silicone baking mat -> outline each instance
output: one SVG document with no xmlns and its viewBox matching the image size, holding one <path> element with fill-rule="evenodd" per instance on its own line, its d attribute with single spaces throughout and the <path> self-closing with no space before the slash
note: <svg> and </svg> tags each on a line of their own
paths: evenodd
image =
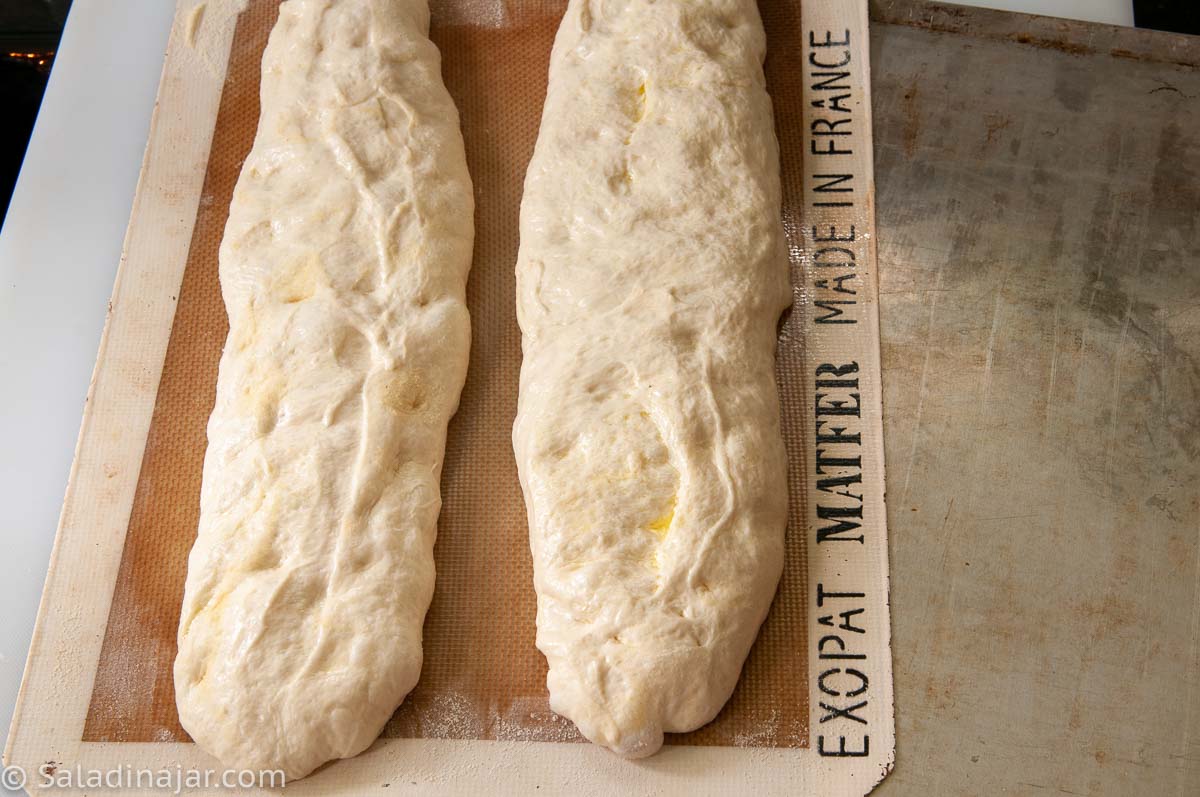
<svg viewBox="0 0 1200 797">
<path fill-rule="evenodd" d="M 437 588 L 424 627 L 424 666 L 420 680 L 368 752 L 290 785 L 292 794 L 373 793 L 390 784 L 458 793 L 481 789 L 574 793 L 578 788 L 689 790 L 697 783 L 735 785 L 768 793 L 863 794 L 888 771 L 893 755 L 893 736 L 873 223 L 865 4 L 815 0 L 802 25 L 800 0 L 766 0 L 759 4 L 768 37 L 767 76 L 781 152 L 783 211 L 796 304 L 781 325 L 777 373 L 789 467 L 790 513 L 783 578 L 734 695 L 714 722 L 692 733 L 670 735 L 663 753 L 634 765 L 590 745 L 547 705 L 545 661 L 534 645 L 536 606 L 523 503 L 510 446 L 520 360 L 514 278 L 522 184 L 539 126 L 550 50 L 565 2 L 434 1 L 431 36 L 442 52 L 444 79 L 459 109 L 476 199 L 476 242 L 467 295 L 473 330 L 470 366 L 459 409 L 449 427 L 436 550 Z M 176 716 L 171 672 L 187 556 L 195 536 L 206 427 L 227 326 L 217 278 L 217 255 L 231 192 L 257 128 L 260 58 L 280 0 L 180 0 L 143 169 L 8 750 L 8 759 L 26 767 L 161 765 L 187 769 L 215 763 L 191 743 Z M 804 99 L 816 83 L 856 122 L 851 135 L 838 140 L 855 154 L 820 161 L 821 167 L 855 171 L 830 187 L 841 208 L 826 209 L 804 171 L 818 128 Z M 860 235 L 833 248 L 856 262 L 822 258 L 811 238 L 835 229 Z M 815 56 L 854 59 L 852 68 L 825 75 Z M 827 326 L 815 320 L 835 306 L 838 318 Z"/>
<path fill-rule="evenodd" d="M 425 659 L 420 681 L 386 727 L 386 735 L 484 739 L 582 740 L 574 726 L 548 709 L 545 660 L 534 645 L 536 608 L 524 506 L 510 444 L 521 355 L 514 300 L 518 215 L 525 169 L 538 132 L 549 52 L 563 8 L 556 4 L 508 4 L 496 25 L 458 25 L 435 5 L 432 37 L 443 55 L 443 76 L 459 109 L 478 209 L 475 251 L 467 292 L 473 332 L 470 368 L 457 414 L 449 428 L 436 552 L 437 589 L 424 626 Z M 171 673 L 187 559 L 196 532 L 206 425 L 214 400 L 217 369 L 228 326 L 217 279 L 217 256 L 234 184 L 254 139 L 258 118 L 259 62 L 278 9 L 279 0 L 253 0 L 237 21 L 202 194 L 153 415 L 85 729 L 84 741 L 187 741 L 176 713 Z M 803 535 L 791 532 L 782 586 L 732 699 L 716 721 L 693 733 L 670 735 L 668 743 L 805 747 L 808 739 L 805 651 Z M 771 63 L 776 78 L 796 68 L 783 47 Z M 781 357 L 780 382 L 797 379 L 799 363 Z M 793 454 L 802 454 L 802 441 L 792 437 Z M 785 26 L 789 21 L 777 12 L 772 21 Z"/>
</svg>

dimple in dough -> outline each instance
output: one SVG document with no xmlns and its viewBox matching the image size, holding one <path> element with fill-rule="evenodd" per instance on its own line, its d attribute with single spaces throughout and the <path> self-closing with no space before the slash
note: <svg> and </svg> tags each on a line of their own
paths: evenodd
<svg viewBox="0 0 1200 797">
<path fill-rule="evenodd" d="M 522 203 L 517 303 L 524 351 L 514 445 L 527 507 L 538 604 L 537 644 L 548 660 L 551 706 L 595 742 L 631 758 L 655 752 L 668 732 L 690 731 L 710 721 L 729 697 L 772 599 L 782 567 L 787 509 L 786 468 L 773 370 L 777 321 L 791 299 L 781 220 L 777 143 L 762 69 L 765 35 L 754 0 L 570 0 L 552 52 L 547 99 Z"/>
<path fill-rule="evenodd" d="M 220 366 L 204 467 L 198 536 L 190 555 L 174 673 L 179 720 L 196 742 L 231 768 L 282 769 L 289 778 L 300 778 L 328 760 L 352 756 L 367 748 L 419 677 L 423 623 L 434 585 L 433 547 L 440 505 L 439 482 L 448 420 L 455 411 L 466 372 L 470 330 L 464 294 L 473 241 L 473 199 L 456 109 L 441 80 L 439 54 L 428 38 L 427 0 L 287 0 L 262 58 L 261 114 L 257 136 L 237 182 L 219 255 L 220 283 L 231 326 Z"/>
</svg>

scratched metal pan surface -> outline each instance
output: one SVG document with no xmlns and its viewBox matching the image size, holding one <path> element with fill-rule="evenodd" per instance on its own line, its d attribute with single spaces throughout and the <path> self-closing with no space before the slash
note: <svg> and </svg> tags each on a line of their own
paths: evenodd
<svg viewBox="0 0 1200 797">
<path fill-rule="evenodd" d="M 1200 781 L 1200 595 L 1200 38 L 929 4 L 875 2 L 872 47 L 882 344 L 898 746 L 896 770 L 877 791 L 882 795 L 1192 795 Z"/>
</svg>

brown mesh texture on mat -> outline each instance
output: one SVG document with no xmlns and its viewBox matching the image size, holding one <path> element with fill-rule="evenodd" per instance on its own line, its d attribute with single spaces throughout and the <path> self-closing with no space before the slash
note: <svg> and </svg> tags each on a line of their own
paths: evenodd
<svg viewBox="0 0 1200 797">
<path fill-rule="evenodd" d="M 511 445 L 520 355 L 513 272 L 518 246 L 518 213 L 524 174 L 540 122 L 550 48 L 564 5 L 556 2 L 505 3 L 503 15 L 488 14 L 486 25 L 463 25 L 467 12 L 456 8 L 452 25 L 435 1 L 432 37 L 442 52 L 444 78 L 459 108 L 476 198 L 476 243 L 467 295 L 473 327 L 470 367 L 459 410 L 449 429 L 442 483 L 443 503 L 436 548 L 437 588 L 424 627 L 425 661 L 420 682 L 383 730 L 386 737 L 581 741 L 575 727 L 549 710 L 545 684 L 546 664 L 534 645 L 536 608 L 525 516 Z M 260 55 L 277 14 L 278 0 L 252 0 L 237 22 L 202 193 L 82 740 L 120 742 L 187 741 L 174 707 L 172 668 L 187 557 L 195 535 L 207 417 L 214 401 L 217 366 L 227 327 L 217 279 L 217 253 L 235 180 L 256 134 Z M 694 733 L 669 735 L 668 743 L 776 747 L 807 747 L 808 728 L 803 488 L 804 419 L 800 319 L 797 312 L 783 326 L 778 367 L 792 502 L 785 569 L 779 592 L 732 698 L 715 721 Z M 768 80 L 775 104 L 784 175 L 784 214 L 793 260 L 799 250 L 801 35 L 797 0 L 769 0 L 761 6 L 769 37 Z"/>
</svg>

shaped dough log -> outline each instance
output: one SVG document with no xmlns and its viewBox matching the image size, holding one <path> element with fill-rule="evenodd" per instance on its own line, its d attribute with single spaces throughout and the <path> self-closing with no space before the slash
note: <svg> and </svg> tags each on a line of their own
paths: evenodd
<svg viewBox="0 0 1200 797">
<path fill-rule="evenodd" d="M 782 566 L 788 488 L 773 364 L 777 321 L 791 299 L 781 222 L 777 144 L 762 69 L 764 33 L 754 0 L 571 0 L 555 42 L 540 134 L 526 180 L 522 210 L 517 299 L 524 353 L 514 443 L 529 519 L 538 607 L 538 646 L 548 659 L 551 705 L 594 741 L 628 757 L 646 755 L 660 748 L 664 731 L 690 731 L 710 721 L 729 697 L 773 595 Z"/>
<path fill-rule="evenodd" d="M 327 760 L 355 755 L 369 745 L 419 677 L 423 620 L 434 585 L 433 547 L 440 504 L 439 481 L 448 420 L 455 411 L 467 366 L 470 328 L 464 297 L 473 241 L 473 199 L 456 109 L 441 80 L 439 54 L 428 38 L 429 13 L 425 0 L 290 0 L 284 3 L 262 59 L 261 114 L 257 136 L 237 183 L 220 252 L 220 280 L 231 327 L 221 361 L 203 476 L 199 533 L 190 557 L 174 669 L 179 720 L 199 745 L 233 768 L 282 769 L 289 778 L 302 777 Z"/>
</svg>

